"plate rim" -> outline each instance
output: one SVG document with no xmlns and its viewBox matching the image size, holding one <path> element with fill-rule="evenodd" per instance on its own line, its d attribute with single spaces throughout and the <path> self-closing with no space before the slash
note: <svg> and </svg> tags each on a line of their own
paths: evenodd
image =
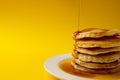
<svg viewBox="0 0 120 80">
<path fill-rule="evenodd" d="M 59 63 L 64 60 L 69 59 L 73 56 L 72 55 L 71 53 L 65 53 L 67 54 L 63 54 L 57 55 L 47 59 L 44 64 L 44 67 L 47 72 L 56 77 L 61 79 L 70 80 L 88 80 L 92 78 L 88 78 L 80 77 L 70 74 L 66 72 L 61 69 L 60 70 Z M 52 64 L 50 63 L 55 63 L 51 65 L 54 65 L 54 67 L 50 65 Z M 58 70 L 55 70 L 56 69 Z M 58 71 L 60 72 L 57 72 Z"/>
</svg>

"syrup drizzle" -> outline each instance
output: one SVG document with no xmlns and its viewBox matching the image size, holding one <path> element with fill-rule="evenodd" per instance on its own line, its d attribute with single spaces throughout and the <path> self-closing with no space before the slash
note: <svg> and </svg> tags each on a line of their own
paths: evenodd
<svg viewBox="0 0 120 80">
<path fill-rule="evenodd" d="M 77 27 L 78 25 L 77 29 L 79 32 L 80 24 L 80 0 L 78 0 L 78 23 Z"/>
</svg>

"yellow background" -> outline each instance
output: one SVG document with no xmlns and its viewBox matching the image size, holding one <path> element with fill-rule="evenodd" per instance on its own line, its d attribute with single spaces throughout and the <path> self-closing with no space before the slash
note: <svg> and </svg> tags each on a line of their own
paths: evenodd
<svg viewBox="0 0 120 80">
<path fill-rule="evenodd" d="M 72 36 L 73 32 L 77 30 L 78 22 L 78 9 L 79 5 L 78 0 L 0 0 L 0 80 L 58 80 L 51 76 L 45 71 L 43 66 L 45 61 L 46 60 L 50 57 L 61 54 L 65 53 L 72 52 L 73 44 Z M 120 0 L 81 0 L 80 3 L 80 29 L 91 27 L 106 28 L 119 28 L 120 30 L 120 4 L 119 6 Z"/>
</svg>

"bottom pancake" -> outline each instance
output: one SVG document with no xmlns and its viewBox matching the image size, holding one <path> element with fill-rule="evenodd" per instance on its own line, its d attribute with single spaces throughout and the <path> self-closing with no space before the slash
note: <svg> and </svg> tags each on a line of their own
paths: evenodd
<svg viewBox="0 0 120 80">
<path fill-rule="evenodd" d="M 119 66 L 115 68 L 111 68 L 107 69 L 108 68 L 104 69 L 92 69 L 81 66 L 76 63 L 72 62 L 71 63 L 72 65 L 76 70 L 81 71 L 92 73 L 97 74 L 105 74 L 114 73 L 120 71 L 120 66 Z"/>
<path fill-rule="evenodd" d="M 110 63 L 100 63 L 86 62 L 82 61 L 78 59 L 73 58 L 72 61 L 73 63 L 77 63 L 77 64 L 87 68 L 94 69 L 101 69 L 110 68 L 114 68 L 120 66 L 120 62 L 118 60 L 114 62 Z"/>
</svg>

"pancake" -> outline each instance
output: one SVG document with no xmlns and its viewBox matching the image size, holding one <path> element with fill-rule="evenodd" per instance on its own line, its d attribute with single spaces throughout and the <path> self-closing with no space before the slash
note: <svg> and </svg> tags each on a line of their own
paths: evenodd
<svg viewBox="0 0 120 80">
<path fill-rule="evenodd" d="M 75 64 L 76 63 L 81 66 L 92 69 L 101 69 L 110 68 L 114 68 L 120 66 L 120 62 L 118 60 L 114 62 L 110 63 L 100 63 L 86 62 L 82 61 L 78 59 L 73 58 L 72 60 Z"/>
<path fill-rule="evenodd" d="M 120 51 L 120 47 L 116 47 L 108 48 L 88 48 L 76 47 L 76 50 L 81 53 L 91 55 L 97 55 L 102 54 L 106 54 L 110 52 L 115 52 Z"/>
<path fill-rule="evenodd" d="M 72 66 L 76 69 L 76 70 L 81 71 L 92 73 L 99 74 L 107 74 L 114 73 L 120 71 L 120 66 L 114 68 L 106 69 L 108 68 L 104 69 L 92 69 L 81 66 L 76 63 L 75 63 L 71 61 Z"/>
<path fill-rule="evenodd" d="M 74 52 L 72 53 L 73 59 L 72 58 L 71 63 L 74 68 L 75 69 L 79 71 L 83 71 L 93 73 L 104 74 L 113 73 L 119 71 L 120 71 L 120 30 L 116 29 L 112 30 L 103 29 L 93 28 L 87 28 L 89 29 L 79 30 L 81 31 L 76 31 L 74 34 L 75 46 Z"/>
<path fill-rule="evenodd" d="M 106 36 L 119 36 L 120 34 L 120 30 L 116 29 L 112 30 L 101 29 L 95 28 L 89 28 L 87 29 L 83 29 L 85 30 L 78 31 L 74 33 L 74 39 L 78 39 L 87 38 L 100 38 Z"/>
<path fill-rule="evenodd" d="M 83 39 L 76 41 L 75 46 L 81 47 L 84 48 L 91 48 L 95 47 L 106 48 L 116 47 L 120 46 L 120 38 L 112 37 L 102 37 L 104 38 L 94 39 L 89 38 L 91 39 Z"/>
<path fill-rule="evenodd" d="M 120 52 L 114 52 L 101 55 L 93 55 L 95 56 L 91 55 L 88 55 L 80 53 L 79 53 L 76 51 L 75 50 L 72 54 L 74 58 L 78 58 L 80 60 L 85 62 L 89 62 L 102 63 L 110 63 L 120 59 Z"/>
</svg>

